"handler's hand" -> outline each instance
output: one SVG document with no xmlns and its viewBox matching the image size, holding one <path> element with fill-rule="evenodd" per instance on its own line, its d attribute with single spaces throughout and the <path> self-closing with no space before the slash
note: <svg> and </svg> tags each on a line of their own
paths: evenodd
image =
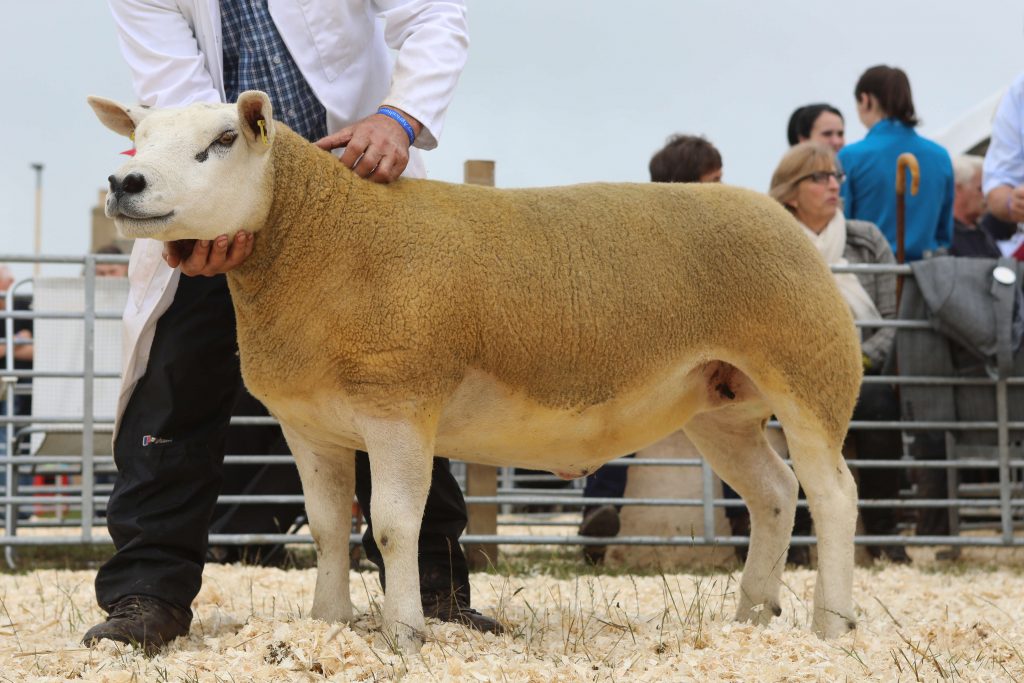
<svg viewBox="0 0 1024 683">
<path fill-rule="evenodd" d="M 389 183 L 399 178 L 409 162 L 409 140 L 404 128 L 396 121 L 384 115 L 376 113 L 314 143 L 320 148 L 328 151 L 341 147 L 346 148 L 339 160 L 360 176 L 381 183 Z M 402 112 L 412 128 L 417 136 L 423 126 L 415 119 Z"/>
<path fill-rule="evenodd" d="M 172 269 L 180 265 L 182 273 L 189 276 L 203 275 L 208 277 L 228 272 L 243 263 L 252 252 L 254 235 L 240 230 L 230 242 L 227 235 L 221 235 L 215 240 L 179 240 L 164 243 L 163 258 Z"/>
<path fill-rule="evenodd" d="M 1024 222 L 1024 185 L 1019 185 L 1012 189 L 1007 205 L 1009 217 L 1011 222 Z"/>
</svg>

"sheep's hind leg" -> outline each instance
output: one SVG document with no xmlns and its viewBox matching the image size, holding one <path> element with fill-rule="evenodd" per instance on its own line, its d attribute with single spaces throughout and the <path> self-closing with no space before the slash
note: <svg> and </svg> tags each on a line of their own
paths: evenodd
<svg viewBox="0 0 1024 683">
<path fill-rule="evenodd" d="M 780 414 L 789 445 L 790 455 L 798 478 L 804 489 L 816 528 L 818 551 L 818 570 L 814 593 L 813 630 L 823 637 L 830 638 L 842 635 L 855 628 L 852 593 L 857 507 L 856 485 L 843 457 L 840 445 L 830 445 L 825 435 L 811 428 L 815 421 L 805 416 L 787 420 Z"/>
<path fill-rule="evenodd" d="M 740 585 L 740 592 L 736 616 L 737 620 L 765 624 L 774 616 L 781 614 L 779 599 L 782 572 L 792 532 L 798 489 L 797 478 L 768 443 L 763 425 L 766 416 L 764 406 L 751 402 L 717 409 L 696 415 L 683 429 L 721 478 L 740 494 L 750 511 L 751 523 L 750 546 Z"/>
<path fill-rule="evenodd" d="M 311 617 L 330 622 L 351 622 L 353 612 L 350 593 L 349 576 L 350 562 L 349 543 L 352 521 L 352 504 L 355 486 L 355 451 L 344 449 L 332 450 L 331 454 L 319 455 L 303 440 L 285 426 L 283 430 L 290 449 L 294 455 L 302 483 L 306 510 L 317 553 L 317 575 Z"/>
<path fill-rule="evenodd" d="M 417 557 L 419 533 L 431 479 L 433 451 L 433 431 L 411 421 L 366 418 L 360 423 L 369 456 L 372 489 L 370 507 L 374 537 L 384 561 L 387 582 L 383 607 L 382 632 L 389 643 L 408 653 L 421 648 L 425 623 L 421 603 L 419 570 Z"/>
</svg>

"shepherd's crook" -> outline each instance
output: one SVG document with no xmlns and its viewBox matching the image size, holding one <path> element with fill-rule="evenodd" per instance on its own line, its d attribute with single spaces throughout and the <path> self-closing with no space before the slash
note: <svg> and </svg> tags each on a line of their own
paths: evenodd
<svg viewBox="0 0 1024 683">
<path fill-rule="evenodd" d="M 908 152 L 900 155 L 897 160 L 896 186 L 897 204 L 897 211 L 896 215 L 897 225 L 896 239 L 897 243 L 896 257 L 898 264 L 904 264 L 905 260 L 905 199 L 906 171 L 909 167 L 911 178 L 911 195 L 917 195 L 919 187 L 920 174 L 918 161 L 914 155 Z M 903 274 L 897 276 L 896 298 L 898 307 L 900 301 L 903 281 Z"/>
</svg>

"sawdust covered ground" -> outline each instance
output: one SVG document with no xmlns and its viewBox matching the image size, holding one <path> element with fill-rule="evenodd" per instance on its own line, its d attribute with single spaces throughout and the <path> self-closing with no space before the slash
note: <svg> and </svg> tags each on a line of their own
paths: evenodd
<svg viewBox="0 0 1024 683">
<path fill-rule="evenodd" d="M 549 576 L 473 574 L 474 606 L 501 618 L 511 629 L 504 636 L 482 635 L 454 625 L 428 621 L 428 642 L 419 654 L 401 656 L 391 651 L 375 628 L 381 594 L 375 573 L 353 573 L 357 623 L 342 628 L 308 619 L 315 571 L 213 565 L 207 568 L 204 586 L 195 604 L 196 617 L 191 634 L 154 658 L 109 643 L 91 651 L 78 645 L 83 631 L 102 617 L 93 596 L 94 571 L 41 570 L 0 576 L 0 681 L 306 681 L 327 679 L 341 681 L 498 681 L 552 683 L 560 681 L 643 681 L 1024 680 L 1024 574 L 1018 561 L 984 569 L 918 563 L 914 568 L 886 566 L 856 569 L 855 593 L 860 619 L 858 631 L 833 642 L 820 641 L 807 630 L 814 574 L 807 570 L 786 571 L 783 616 L 764 629 L 732 622 L 738 574 L 728 572 L 655 576 L 590 575 L 562 580 Z"/>
</svg>

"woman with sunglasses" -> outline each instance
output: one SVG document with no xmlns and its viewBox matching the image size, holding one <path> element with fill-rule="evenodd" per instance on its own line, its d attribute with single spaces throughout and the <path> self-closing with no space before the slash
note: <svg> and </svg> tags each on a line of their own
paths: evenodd
<svg viewBox="0 0 1024 683">
<path fill-rule="evenodd" d="M 846 219 L 841 208 L 840 189 L 845 177 L 838 169 L 834 153 L 828 146 L 805 141 L 793 147 L 783 156 L 772 177 L 769 194 L 790 211 L 829 265 L 863 264 L 894 264 L 895 260 L 886 238 L 873 223 Z M 896 277 L 894 273 L 848 274 L 837 273 L 834 277 L 856 320 L 894 319 L 896 315 Z M 892 385 L 864 383 L 853 420 L 899 420 L 899 404 Z M 902 452 L 900 433 L 894 430 L 852 430 L 849 435 L 860 459 L 898 459 Z M 861 332 L 861 344 L 866 374 L 881 374 L 892 352 L 895 328 L 858 328 Z M 893 499 L 898 497 L 901 477 L 896 469 L 859 469 L 859 492 L 863 499 Z M 860 510 L 867 535 L 895 535 L 897 530 L 895 513 L 891 508 L 869 508 Z M 903 546 L 868 546 L 871 555 L 902 563 L 910 561 Z"/>
<path fill-rule="evenodd" d="M 873 222 L 878 226 L 896 252 L 896 177 L 897 159 L 902 153 L 913 152 L 920 165 L 920 191 L 915 195 L 906 195 L 905 256 L 907 261 L 918 260 L 948 247 L 953 233 L 953 203 L 954 193 L 953 170 L 948 152 L 940 145 L 919 135 L 915 129 L 919 122 L 914 108 L 909 81 L 905 72 L 898 68 L 881 65 L 870 68 L 863 73 L 855 87 L 858 118 L 869 131 L 863 140 L 843 147 L 838 153 L 838 159 L 848 178 L 841 191 L 847 217 Z"/>
</svg>

